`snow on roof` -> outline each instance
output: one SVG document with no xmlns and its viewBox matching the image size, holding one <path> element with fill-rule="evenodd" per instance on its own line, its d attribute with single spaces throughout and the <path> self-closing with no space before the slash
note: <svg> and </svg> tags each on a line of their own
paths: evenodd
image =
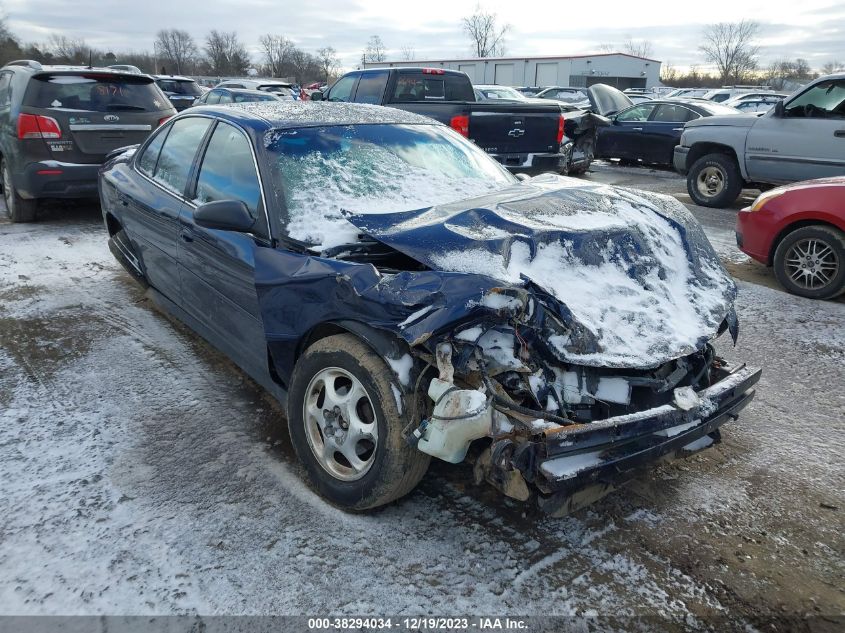
<svg viewBox="0 0 845 633">
<path fill-rule="evenodd" d="M 225 105 L 226 110 L 238 109 L 263 119 L 278 128 L 329 125 L 382 124 L 440 124 L 430 118 L 401 110 L 374 105 L 338 102 L 281 101 L 279 102 L 269 102 L 230 104 Z"/>
</svg>

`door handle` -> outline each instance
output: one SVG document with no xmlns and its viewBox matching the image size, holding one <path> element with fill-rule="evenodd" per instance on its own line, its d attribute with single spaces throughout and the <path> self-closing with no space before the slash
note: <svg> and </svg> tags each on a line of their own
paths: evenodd
<svg viewBox="0 0 845 633">
<path fill-rule="evenodd" d="M 183 241 L 189 243 L 193 242 L 194 240 L 192 236 L 189 232 L 185 231 L 180 231 L 180 236 Z"/>
<path fill-rule="evenodd" d="M 679 128 L 673 128 L 673 131 L 681 131 L 685 128 L 681 127 L 677 127 Z"/>
<path fill-rule="evenodd" d="M 845 138 L 845 130 L 837 130 L 834 132 L 834 136 L 838 138 Z"/>
<path fill-rule="evenodd" d="M 634 131 L 641 131 L 644 129 L 641 127 L 632 127 L 631 130 Z"/>
<path fill-rule="evenodd" d="M 117 197 L 122 206 L 128 207 L 129 205 L 129 200 L 126 196 L 122 194 L 118 194 L 118 196 Z"/>
</svg>

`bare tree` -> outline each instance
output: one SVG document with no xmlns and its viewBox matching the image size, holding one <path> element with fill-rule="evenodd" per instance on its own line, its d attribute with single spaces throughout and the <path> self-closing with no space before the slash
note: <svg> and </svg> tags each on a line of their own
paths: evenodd
<svg viewBox="0 0 845 633">
<path fill-rule="evenodd" d="M 700 48 L 709 62 L 715 65 L 720 76 L 723 84 L 734 83 L 741 83 L 744 77 L 757 68 L 757 58 L 760 48 L 753 42 L 759 30 L 759 26 L 756 22 L 743 20 L 736 23 L 720 23 L 708 25 L 705 29 L 703 35 L 704 44 Z"/>
<path fill-rule="evenodd" d="M 821 72 L 823 75 L 832 74 L 837 71 L 845 68 L 845 63 L 841 62 L 837 60 L 833 60 L 822 65 Z"/>
<path fill-rule="evenodd" d="M 628 36 L 621 49 L 626 53 L 635 57 L 650 58 L 653 53 L 653 50 L 651 42 L 644 40 L 635 40 L 629 36 Z"/>
<path fill-rule="evenodd" d="M 653 54 L 653 50 L 651 42 L 644 40 L 635 40 L 629 35 L 621 45 L 613 43 L 603 43 L 599 45 L 598 49 L 603 52 L 608 53 L 626 53 L 633 56 L 639 57 L 648 58 Z"/>
<path fill-rule="evenodd" d="M 333 75 L 339 66 L 340 62 L 336 51 L 332 46 L 322 48 L 317 51 L 317 62 L 326 82 L 328 82 L 331 75 Z"/>
<path fill-rule="evenodd" d="M 461 20 L 463 29 L 469 38 L 475 55 L 481 57 L 502 56 L 505 51 L 505 37 L 511 26 L 507 24 L 501 26 L 497 25 L 497 17 L 495 13 L 488 13 L 478 4 L 474 14 Z"/>
<path fill-rule="evenodd" d="M 416 52 L 414 47 L 410 45 L 403 45 L 400 50 L 401 54 L 402 60 L 407 61 L 413 61 L 416 57 Z"/>
<path fill-rule="evenodd" d="M 372 35 L 368 41 L 363 53 L 362 61 L 365 63 L 382 62 L 386 60 L 386 48 L 380 36 L 376 35 Z"/>
<path fill-rule="evenodd" d="M 293 42 L 282 35 L 267 34 L 260 37 L 259 41 L 266 64 L 268 65 L 271 76 L 276 77 L 283 77 L 283 68 L 288 64 L 291 53 L 294 48 Z"/>
<path fill-rule="evenodd" d="M 817 76 L 812 70 L 807 60 L 802 58 L 798 58 L 793 61 L 783 59 L 774 61 L 770 64 L 766 73 L 766 81 L 774 88 L 780 90 L 785 88 L 790 84 L 804 82 Z"/>
<path fill-rule="evenodd" d="M 674 86 L 679 76 L 678 70 L 668 61 L 662 65 L 660 73 L 660 79 L 663 84 L 670 86 Z"/>
<path fill-rule="evenodd" d="M 244 75 L 250 63 L 249 55 L 245 47 L 239 41 L 236 32 L 225 32 L 213 30 L 206 37 L 206 42 L 204 48 L 208 65 L 211 72 L 216 75 Z"/>
<path fill-rule="evenodd" d="M 48 38 L 47 47 L 52 54 L 56 62 L 62 63 L 79 64 L 88 63 L 93 50 L 81 39 L 74 39 L 61 35 L 53 34 Z"/>
<path fill-rule="evenodd" d="M 155 53 L 162 61 L 170 66 L 171 72 L 175 70 L 176 74 L 188 73 L 192 70 L 198 54 L 197 46 L 193 38 L 187 31 L 176 29 L 164 29 L 158 31 L 154 45 Z"/>
</svg>

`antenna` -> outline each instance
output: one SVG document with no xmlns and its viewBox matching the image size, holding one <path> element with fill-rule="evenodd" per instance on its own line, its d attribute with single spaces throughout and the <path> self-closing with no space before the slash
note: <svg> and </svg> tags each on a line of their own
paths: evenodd
<svg viewBox="0 0 845 633">
<path fill-rule="evenodd" d="M 92 63 L 92 58 L 93 50 L 89 48 L 89 61 L 88 68 L 91 69 L 93 68 Z"/>
</svg>

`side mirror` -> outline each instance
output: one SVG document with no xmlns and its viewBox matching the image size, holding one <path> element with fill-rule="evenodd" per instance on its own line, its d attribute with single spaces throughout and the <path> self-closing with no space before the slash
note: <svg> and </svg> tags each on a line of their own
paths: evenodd
<svg viewBox="0 0 845 633">
<path fill-rule="evenodd" d="M 194 221 L 199 226 L 210 229 L 223 230 L 239 232 L 249 232 L 253 227 L 255 220 L 250 214 L 245 203 L 237 200 L 222 200 L 203 204 L 194 211 Z"/>
<path fill-rule="evenodd" d="M 785 116 L 785 108 L 783 100 L 779 100 L 774 106 L 773 111 L 773 116 L 776 117 L 781 118 Z"/>
<path fill-rule="evenodd" d="M 310 98 L 311 101 L 322 101 L 324 96 L 322 92 L 318 90 L 311 93 Z"/>
</svg>

